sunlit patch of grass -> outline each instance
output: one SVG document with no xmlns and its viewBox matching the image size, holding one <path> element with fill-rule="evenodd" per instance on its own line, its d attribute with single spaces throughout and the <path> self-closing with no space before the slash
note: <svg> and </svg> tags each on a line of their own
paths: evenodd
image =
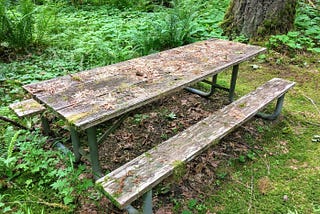
<svg viewBox="0 0 320 214">
<path fill-rule="evenodd" d="M 312 131 L 308 131 L 303 139 L 290 133 L 283 133 L 283 129 L 287 127 L 286 121 L 270 126 L 270 131 L 263 133 L 264 139 L 260 142 L 265 148 L 256 161 L 252 162 L 247 162 L 243 165 L 237 164 L 231 167 L 230 182 L 225 183 L 220 190 L 209 199 L 208 204 L 212 204 L 211 209 L 219 213 L 286 213 L 290 210 L 296 210 L 300 213 L 313 213 L 314 205 L 319 203 L 320 196 L 319 181 L 319 160 L 317 156 L 319 153 L 319 145 L 311 142 Z M 261 179 L 267 180 L 266 188 L 261 187 Z"/>
</svg>

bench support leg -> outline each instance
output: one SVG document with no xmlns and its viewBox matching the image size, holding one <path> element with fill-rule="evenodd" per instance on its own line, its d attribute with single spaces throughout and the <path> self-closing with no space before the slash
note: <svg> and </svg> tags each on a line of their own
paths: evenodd
<svg viewBox="0 0 320 214">
<path fill-rule="evenodd" d="M 212 81 L 204 80 L 203 81 L 203 82 L 211 85 L 210 90 L 209 92 L 205 92 L 191 87 L 186 87 L 185 89 L 191 92 L 199 95 L 203 97 L 209 97 L 214 93 L 216 88 L 219 89 L 225 90 L 229 92 L 229 101 L 232 102 L 233 102 L 234 98 L 234 94 L 236 85 L 237 75 L 238 77 L 239 64 L 233 66 L 232 74 L 230 84 L 230 88 L 228 88 L 221 86 L 217 84 L 217 80 L 218 74 L 214 75 L 213 74 Z"/>
<path fill-rule="evenodd" d="M 143 214 L 152 214 L 152 190 L 150 190 L 144 194 L 143 197 Z"/>
<path fill-rule="evenodd" d="M 105 139 L 115 130 L 118 128 L 116 127 L 119 127 L 123 121 L 127 118 L 128 114 L 127 112 L 126 114 L 124 114 L 114 123 L 112 125 L 98 140 L 98 142 L 97 140 L 98 145 Z"/>
<path fill-rule="evenodd" d="M 238 77 L 239 64 L 235 65 L 233 67 L 231 79 L 229 93 L 229 101 L 232 102 L 233 102 L 234 98 L 234 94 L 236 85 L 237 75 Z"/>
<path fill-rule="evenodd" d="M 88 140 L 90 155 L 91 162 L 93 173 L 95 178 L 99 178 L 103 176 L 100 166 L 99 161 L 99 156 L 97 143 L 96 128 L 97 127 L 91 127 L 86 130 L 87 132 Z"/>
<path fill-rule="evenodd" d="M 271 114 L 267 114 L 260 112 L 256 114 L 256 116 L 267 120 L 274 120 L 280 115 L 283 105 L 285 94 L 282 95 L 282 96 L 278 98 L 276 106 L 274 112 Z"/>
<path fill-rule="evenodd" d="M 80 151 L 79 153 L 80 147 L 80 141 L 78 132 L 76 131 L 74 127 L 70 127 L 71 137 L 72 144 L 73 148 L 73 152 L 75 157 L 75 161 L 77 164 L 80 160 Z"/>
<path fill-rule="evenodd" d="M 125 208 L 129 214 L 141 214 L 141 212 L 140 212 L 135 208 L 131 205 L 129 205 Z"/>
<path fill-rule="evenodd" d="M 152 210 L 153 207 L 152 202 L 152 190 L 150 190 L 144 194 L 142 198 L 143 198 L 143 201 L 142 214 L 151 214 L 153 213 Z M 128 212 L 130 214 L 141 214 L 138 210 L 131 205 L 130 205 L 125 208 Z"/>
<path fill-rule="evenodd" d="M 209 97 L 215 92 L 215 88 L 218 88 L 216 84 L 217 79 L 217 75 L 214 75 L 211 82 L 207 80 L 203 80 L 203 82 L 210 84 L 211 84 L 211 87 L 209 92 L 205 92 L 191 87 L 186 87 L 185 89 L 190 92 L 193 93 L 194 93 L 203 97 Z"/>
<path fill-rule="evenodd" d="M 48 136 L 50 135 L 50 127 L 48 119 L 43 115 L 41 117 L 41 123 L 42 129 L 44 134 Z"/>
</svg>

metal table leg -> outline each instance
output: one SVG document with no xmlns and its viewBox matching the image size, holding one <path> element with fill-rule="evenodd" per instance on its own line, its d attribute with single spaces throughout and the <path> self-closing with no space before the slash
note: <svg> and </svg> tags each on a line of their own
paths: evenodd
<svg viewBox="0 0 320 214">
<path fill-rule="evenodd" d="M 41 117 L 41 123 L 42 129 L 44 134 L 48 136 L 50 135 L 50 126 L 47 118 L 43 115 Z"/>
<path fill-rule="evenodd" d="M 202 81 L 209 84 L 211 84 L 210 91 L 208 92 L 201 91 L 201 90 L 190 87 L 186 87 L 185 89 L 191 92 L 199 95 L 203 97 L 209 97 L 215 92 L 215 88 L 218 88 L 216 87 L 217 85 L 216 86 L 217 79 L 217 75 L 214 75 L 211 82 L 207 80 Z"/>
<path fill-rule="evenodd" d="M 99 158 L 97 140 L 96 131 L 96 127 L 91 127 L 86 130 L 87 132 L 88 140 L 90 155 L 91 162 L 93 173 L 95 178 L 99 178 L 103 176 L 99 162 Z"/>
<path fill-rule="evenodd" d="M 234 98 L 234 94 L 236 85 L 237 75 L 238 77 L 239 64 L 235 65 L 233 67 L 231 79 L 229 93 L 229 101 L 232 102 L 233 102 Z"/>
<path fill-rule="evenodd" d="M 75 161 L 76 163 L 80 161 L 80 151 L 79 153 L 80 146 L 80 142 L 79 135 L 77 131 L 74 127 L 70 127 L 71 137 L 73 149 L 73 152 L 75 157 Z"/>
<path fill-rule="evenodd" d="M 203 97 L 209 97 L 214 93 L 216 88 L 219 89 L 225 90 L 229 92 L 229 97 L 228 97 L 230 102 L 233 102 L 234 98 L 234 94 L 236 85 L 237 75 L 238 77 L 239 64 L 233 66 L 232 74 L 230 84 L 230 88 L 228 88 L 221 86 L 217 84 L 217 78 L 218 74 L 214 75 L 211 82 L 207 80 L 203 80 L 203 82 L 204 82 L 211 85 L 210 90 L 209 92 L 205 92 L 191 87 L 186 87 L 185 89 L 191 92 L 199 95 Z"/>
</svg>

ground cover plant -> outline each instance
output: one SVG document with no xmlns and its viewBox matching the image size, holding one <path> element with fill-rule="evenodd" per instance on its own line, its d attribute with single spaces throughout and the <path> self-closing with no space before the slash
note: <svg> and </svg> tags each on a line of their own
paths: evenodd
<svg viewBox="0 0 320 214">
<path fill-rule="evenodd" d="M 55 135 L 47 139 L 40 132 L 39 117 L 19 119 L 8 109 L 8 105 L 25 97 L 22 85 L 117 62 L 196 41 L 214 37 L 224 38 L 219 25 L 228 6 L 229 1 L 141 1 L 134 5 L 129 1 L 74 1 L 70 2 L 54 1 L 12 1 L 1 0 L 0 13 L 1 23 L 0 30 L 0 116 L 17 121 L 26 128 L 21 129 L 9 122 L 0 119 L 0 208 L 2 213 L 58 213 L 87 212 L 120 213 L 103 195 L 93 188 L 92 178 L 87 161 L 76 167 L 72 163 L 73 157 L 66 151 L 62 152 L 53 148 L 60 142 L 71 148 L 64 122 L 49 115 Z M 319 72 L 319 1 L 311 1 L 300 1 L 295 30 L 285 35 L 276 35 L 260 44 L 270 48 L 267 53 L 242 66 L 237 87 L 237 96 L 241 96 L 273 77 L 280 77 L 296 81 L 297 85 L 286 97 L 283 115 L 275 123 L 254 119 L 186 166 L 178 179 L 170 178 L 156 188 L 154 200 L 156 213 L 320 213 L 320 162 L 319 157 L 320 141 Z M 207 100 L 184 92 L 180 92 L 132 113 L 123 123 L 100 147 L 103 170 L 110 171 L 187 127 L 226 104 L 226 93 L 219 93 Z M 220 75 L 220 82 L 227 85 L 230 72 Z M 111 149 L 116 151 L 111 155 L 102 155 Z M 105 124 L 99 127 L 101 132 L 109 127 Z M 247 41 L 246 37 L 239 37 L 238 41 Z"/>
</svg>

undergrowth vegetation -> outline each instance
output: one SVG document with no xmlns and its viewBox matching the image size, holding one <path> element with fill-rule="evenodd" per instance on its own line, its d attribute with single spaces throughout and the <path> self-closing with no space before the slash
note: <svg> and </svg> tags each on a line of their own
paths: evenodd
<svg viewBox="0 0 320 214">
<path fill-rule="evenodd" d="M 4 213 L 56 213 L 75 212 L 79 196 L 97 200 L 102 197 L 92 189 L 93 184 L 91 178 L 86 176 L 90 171 L 84 166 L 73 167 L 73 157 L 68 152 L 66 155 L 51 148 L 59 141 L 69 142 L 68 136 L 54 140 L 43 137 L 38 128 L 39 118 L 19 119 L 6 107 L 15 101 L 24 99 L 25 94 L 20 87 L 25 84 L 45 80 L 91 68 L 110 64 L 213 37 L 224 38 L 219 25 L 229 4 L 228 0 L 223 1 L 213 0 L 208 1 L 182 0 L 167 1 L 163 0 L 141 0 L 137 1 L 123 0 L 74 0 L 70 2 L 47 0 L 21 0 L 17 1 L 7 0 L 0 0 L 0 115 L 22 123 L 28 128 L 36 126 L 35 131 L 20 130 L 10 123 L 0 120 L 0 210 Z M 272 53 L 261 57 L 258 65 L 254 65 L 257 75 L 262 74 L 258 68 L 262 63 L 275 65 L 281 69 L 291 63 L 295 63 L 301 69 L 305 69 L 304 73 L 280 73 L 293 81 L 296 76 L 302 79 L 298 86 L 303 92 L 297 90 L 294 98 L 290 96 L 289 109 L 299 109 L 299 116 L 290 114 L 289 122 L 294 123 L 289 126 L 282 123 L 261 131 L 268 136 L 267 140 L 273 141 L 272 129 L 281 129 L 276 141 L 289 141 L 297 147 L 297 152 L 303 152 L 299 137 L 306 131 L 303 141 L 317 152 L 319 147 L 309 142 L 312 135 L 319 134 L 314 129 L 304 130 L 304 124 L 310 121 L 317 125 L 317 102 L 310 98 L 311 94 L 319 92 L 319 70 L 308 70 L 311 64 L 318 64 L 317 57 L 303 57 L 298 54 L 313 54 L 319 57 L 320 31 L 319 1 L 300 1 L 294 30 L 285 35 L 273 35 L 266 43 L 268 48 L 297 58 L 289 59 L 285 56 Z M 285 186 L 284 182 L 279 184 L 274 180 L 280 177 L 271 177 L 273 189 L 269 191 L 272 197 L 264 201 L 262 196 L 247 189 L 254 187 L 242 185 L 237 191 L 226 185 L 220 188 L 226 191 L 212 196 L 208 203 L 194 199 L 189 199 L 185 202 L 172 199 L 176 213 L 204 213 L 211 209 L 216 212 L 229 213 L 246 210 L 243 204 L 250 204 L 259 211 L 262 205 L 266 211 L 269 207 L 265 204 L 279 195 L 286 195 L 290 198 L 295 196 L 278 190 Z M 236 172 L 230 180 L 242 183 L 242 174 L 249 184 L 253 173 L 251 165 L 247 168 L 241 164 L 255 160 L 262 155 L 252 152 L 240 155 L 238 159 L 229 164 Z M 299 198 L 292 202 L 287 211 L 283 207 L 274 210 L 283 213 L 313 211 L 310 207 L 297 206 L 297 203 L 312 203 Z M 313 170 L 307 180 L 319 186 L 319 177 Z M 286 157 L 283 153 L 279 158 L 267 159 L 279 167 Z M 220 187 L 219 178 L 222 183 L 233 170 L 221 172 L 216 185 Z M 304 198 L 311 201 L 312 194 L 319 197 L 319 191 L 306 184 L 308 190 L 314 191 Z M 315 213 L 319 213 L 320 200 L 313 200 Z M 300 179 L 290 183 L 287 192 L 294 188 L 295 184 L 299 185 Z M 251 198 L 249 202 L 240 194 L 247 191 Z M 319 159 L 312 161 L 311 168 L 319 167 Z M 238 202 L 234 204 L 230 201 L 224 203 L 226 197 Z M 173 120 L 177 115 L 169 113 L 167 117 Z M 58 133 L 64 124 L 58 120 Z M 141 115 L 134 119 L 139 121 L 144 119 Z M 303 109 L 305 104 L 309 102 L 309 109 Z M 282 125 L 290 128 L 289 134 Z M 263 74 L 266 77 L 274 69 Z M 250 74 L 248 80 L 247 85 L 251 85 Z M 265 164 L 262 159 L 258 168 Z M 247 39 L 239 37 L 239 42 Z M 295 174 L 294 178 L 299 179 L 299 175 Z M 275 206 L 280 206 L 281 202 L 277 202 Z M 309 171 L 301 170 L 301 174 Z M 269 149 L 276 144 L 272 143 Z M 305 84 L 310 81 L 310 86 Z M 312 118 L 306 122 L 306 118 Z M 279 169 L 278 173 L 284 173 Z"/>
<path fill-rule="evenodd" d="M 320 5 L 319 7 L 320 1 L 316 0 L 314 4 L 313 3 L 307 4 L 302 1 L 299 2 L 299 6 L 297 12 L 297 16 L 295 20 L 295 29 L 289 32 L 285 35 L 277 35 L 271 36 L 270 41 L 269 39 L 268 47 L 276 50 L 282 52 L 291 53 L 289 54 L 305 51 L 320 53 Z"/>
<path fill-rule="evenodd" d="M 93 185 L 92 180 L 83 178 L 79 180 L 79 177 L 86 167 L 80 165 L 76 168 L 73 167 L 73 156 L 71 153 L 63 154 L 61 152 L 50 150 L 47 140 L 39 131 L 30 132 L 20 130 L 16 131 L 10 126 L 6 128 L 2 138 L 0 164 L 0 190 L 8 189 L 0 196 L 0 207 L 3 212 L 13 212 L 28 213 L 33 210 L 38 212 L 39 204 L 49 207 L 42 210 L 48 212 L 61 209 L 67 212 L 75 208 L 74 203 L 77 195 L 81 192 L 84 194 L 88 187 Z M 54 196 L 48 198 L 49 195 Z"/>
<path fill-rule="evenodd" d="M 5 51 L 5 48 L 12 49 L 16 52 L 25 52 L 29 48 L 36 45 L 40 45 L 44 43 L 44 37 L 48 30 L 51 23 L 50 23 L 54 16 L 54 12 L 49 6 L 37 7 L 34 4 L 31 0 L 21 0 L 17 3 L 13 1 L 9 0 L 0 0 L 0 18 L 1 22 L 0 29 L 0 50 L 1 52 Z"/>
</svg>

